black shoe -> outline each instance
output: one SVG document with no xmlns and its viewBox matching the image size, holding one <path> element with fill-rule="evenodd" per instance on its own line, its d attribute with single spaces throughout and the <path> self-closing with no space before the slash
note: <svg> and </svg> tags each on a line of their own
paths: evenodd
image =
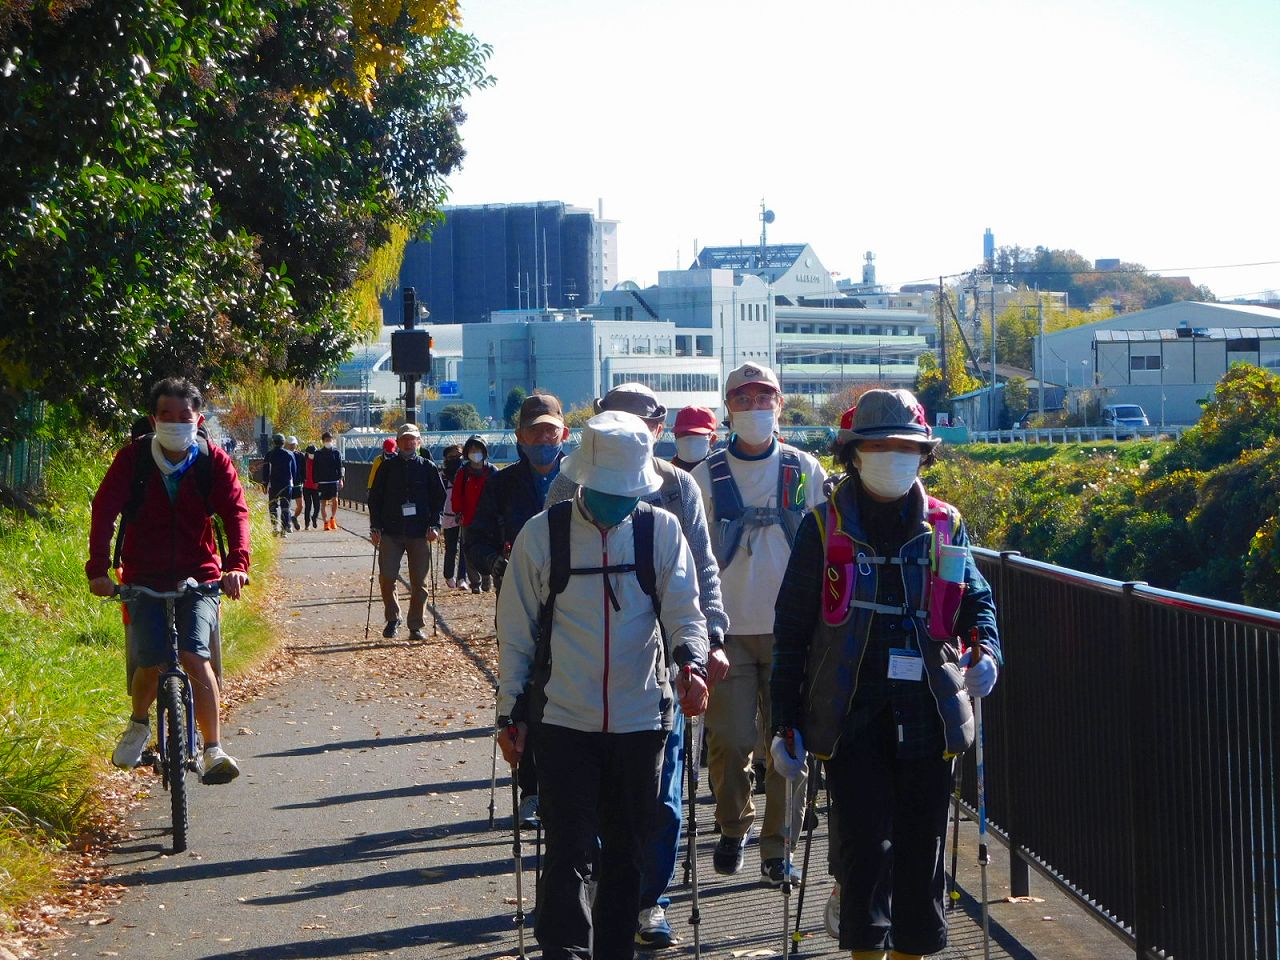
<svg viewBox="0 0 1280 960">
<path fill-rule="evenodd" d="M 394 619 L 387 622 L 382 634 L 383 637 L 387 639 L 391 639 L 395 637 L 401 622 L 399 619 Z"/>
<path fill-rule="evenodd" d="M 481 586 L 482 591 L 487 593 L 491 591 L 492 587 L 491 579 L 489 577 L 485 577 L 482 581 Z"/>
<path fill-rule="evenodd" d="M 761 795 L 766 793 L 766 786 L 767 768 L 765 763 L 760 761 L 753 762 L 754 794 Z"/>
<path fill-rule="evenodd" d="M 750 834 L 739 837 L 731 837 L 722 835 L 715 848 L 713 855 L 713 865 L 716 872 L 723 875 L 732 875 L 737 873 L 742 869 L 744 861 L 744 852 Z"/>
<path fill-rule="evenodd" d="M 481 588 L 479 585 L 471 586 L 471 594 L 481 594 Z"/>
<path fill-rule="evenodd" d="M 421 628 L 414 628 L 409 631 L 408 639 L 412 641 L 422 641 L 426 639 L 425 631 Z"/>
<path fill-rule="evenodd" d="M 761 883 L 767 886 L 778 888 L 783 885 L 786 871 L 784 861 L 781 857 L 762 861 L 761 866 Z M 801 883 L 801 871 L 792 864 L 790 872 L 790 878 L 793 886 Z"/>
<path fill-rule="evenodd" d="M 293 519 L 293 528 L 296 532 L 301 529 L 299 521 L 296 515 Z"/>
</svg>

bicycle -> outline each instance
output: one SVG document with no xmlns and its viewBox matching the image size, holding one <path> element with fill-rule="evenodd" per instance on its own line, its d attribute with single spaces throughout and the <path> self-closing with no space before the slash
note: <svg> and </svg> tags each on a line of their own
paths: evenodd
<svg viewBox="0 0 1280 960">
<path fill-rule="evenodd" d="M 221 590 L 220 580 L 202 584 L 189 577 L 174 591 L 156 591 L 141 585 L 118 584 L 111 599 L 123 602 L 146 597 L 165 601 L 169 656 L 158 679 L 156 703 L 157 741 L 155 749 L 145 750 L 139 766 L 150 766 L 161 776 L 164 787 L 169 792 L 173 835 L 173 853 L 186 850 L 189 821 L 186 775 L 188 770 L 195 771 L 200 753 L 199 736 L 195 721 L 194 702 L 191 680 L 180 663 L 175 604 L 190 592 L 215 597 Z"/>
</svg>

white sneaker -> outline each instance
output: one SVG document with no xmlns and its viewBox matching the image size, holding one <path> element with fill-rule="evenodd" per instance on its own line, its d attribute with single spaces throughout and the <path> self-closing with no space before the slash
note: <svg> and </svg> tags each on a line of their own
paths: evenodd
<svg viewBox="0 0 1280 960">
<path fill-rule="evenodd" d="M 202 781 L 207 784 L 221 784 L 228 783 L 239 775 L 239 768 L 235 759 L 229 755 L 219 746 L 212 746 L 205 749 L 197 764 Z"/>
<path fill-rule="evenodd" d="M 840 903 L 841 895 L 840 886 L 837 882 L 833 888 L 830 896 L 828 897 L 824 912 L 824 926 L 829 935 L 838 941 L 839 937 Z"/>
<path fill-rule="evenodd" d="M 660 905 L 656 905 L 650 908 L 640 911 L 637 924 L 636 943 L 640 947 L 652 949 L 664 949 L 671 946 L 674 939 L 672 930 L 665 916 L 665 909 Z"/>
<path fill-rule="evenodd" d="M 112 754 L 112 762 L 115 766 L 127 769 L 131 769 L 139 765 L 143 752 L 149 741 L 151 732 L 149 723 L 141 723 L 131 719 Z"/>
<path fill-rule="evenodd" d="M 529 828 L 533 828 L 537 826 L 538 822 L 538 811 L 539 807 L 538 796 L 535 794 L 526 795 L 520 802 L 519 807 L 519 814 L 522 827 Z"/>
</svg>

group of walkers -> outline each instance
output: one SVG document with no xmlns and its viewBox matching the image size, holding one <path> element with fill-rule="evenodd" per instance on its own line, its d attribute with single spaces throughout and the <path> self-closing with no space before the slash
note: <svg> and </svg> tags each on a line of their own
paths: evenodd
<svg viewBox="0 0 1280 960">
<path fill-rule="evenodd" d="M 332 434 L 326 430 L 322 435 L 320 448 L 311 443 L 302 451 L 297 436 L 275 433 L 272 439 L 272 446 L 263 461 L 261 480 L 267 492 L 273 535 L 285 537 L 292 531 L 316 529 L 336 530 L 337 497 L 345 478 L 344 464 Z"/>
<path fill-rule="evenodd" d="M 632 958 L 636 947 L 660 949 L 675 941 L 666 913 L 681 840 L 687 753 L 705 742 L 718 838 L 712 860 L 716 873 L 739 874 L 752 836 L 758 837 L 760 883 L 790 891 L 802 878 L 789 853 L 806 815 L 806 781 L 822 764 L 832 802 L 829 925 L 853 957 L 902 960 L 938 952 L 946 946 L 943 852 L 954 765 L 975 740 L 972 699 L 990 693 L 1002 662 L 991 592 L 969 554 L 965 525 L 955 508 L 927 494 L 918 476 L 938 447 L 919 402 L 906 390 L 871 390 L 843 418 L 833 453 L 840 475 L 829 478 L 817 458 L 779 440 L 783 393 L 772 369 L 749 362 L 725 380 L 726 421 L 707 408 L 684 408 L 674 418 L 677 458 L 668 464 L 653 455 L 670 413 L 646 386 L 622 383 L 598 399 L 576 450 L 564 453 L 568 432 L 559 400 L 545 393 L 527 397 L 517 416 L 518 461 L 497 471 L 481 437 L 445 450 L 443 469 L 421 453 L 418 427 L 403 425 L 370 471 L 369 518 L 383 602 L 384 636 L 423 639 L 431 550 L 444 537 L 446 584 L 477 593 L 495 590 L 499 669 L 496 742 L 512 768 L 516 824 L 542 824 L 546 861 L 537 895 L 535 934 L 546 958 Z M 173 569 L 146 541 L 166 528 L 185 539 L 184 566 L 205 581 L 221 573 L 225 592 L 235 597 L 249 569 L 244 499 L 225 452 L 195 442 L 200 394 L 183 381 L 164 381 L 152 396 L 155 431 L 119 454 L 95 498 L 88 573 L 94 593 L 110 593 L 107 549 L 113 519 L 126 510 L 137 459 L 155 462 L 145 502 L 146 534 L 134 519 L 125 531 L 122 577 L 171 582 Z M 231 779 L 239 769 L 218 745 L 216 676 L 208 669 L 207 614 L 179 610 L 184 662 L 197 672 L 196 699 L 210 779 Z M 335 498 L 343 466 L 314 447 L 299 462 L 294 438 L 277 436 L 264 479 L 282 532 L 298 520 L 276 501 L 292 498 L 298 478 Z M 133 717 L 112 759 L 129 767 L 146 744 L 148 696 L 134 686 Z M 222 479 L 211 496 L 187 477 L 203 455 Z M 230 549 L 221 565 L 208 528 L 211 514 L 226 524 Z M 395 584 L 407 555 L 410 606 L 403 622 Z M 759 823 L 753 789 L 753 764 L 763 763 L 766 801 Z"/>
</svg>

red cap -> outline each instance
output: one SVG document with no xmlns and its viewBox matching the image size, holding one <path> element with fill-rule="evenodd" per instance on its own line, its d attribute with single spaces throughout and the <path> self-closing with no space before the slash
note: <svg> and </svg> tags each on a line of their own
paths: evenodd
<svg viewBox="0 0 1280 960">
<path fill-rule="evenodd" d="M 852 430 L 855 414 L 857 409 L 856 404 L 846 410 L 841 416 L 839 426 L 840 430 Z"/>
<path fill-rule="evenodd" d="M 674 422 L 673 433 L 677 436 L 688 434 L 710 434 L 715 432 L 716 426 L 716 417 L 713 411 L 704 407 L 691 406 L 680 409 Z"/>
<path fill-rule="evenodd" d="M 382 448 L 385 453 L 393 453 L 396 451 L 397 443 L 395 439 L 391 438 L 385 438 L 382 444 Z"/>
</svg>

